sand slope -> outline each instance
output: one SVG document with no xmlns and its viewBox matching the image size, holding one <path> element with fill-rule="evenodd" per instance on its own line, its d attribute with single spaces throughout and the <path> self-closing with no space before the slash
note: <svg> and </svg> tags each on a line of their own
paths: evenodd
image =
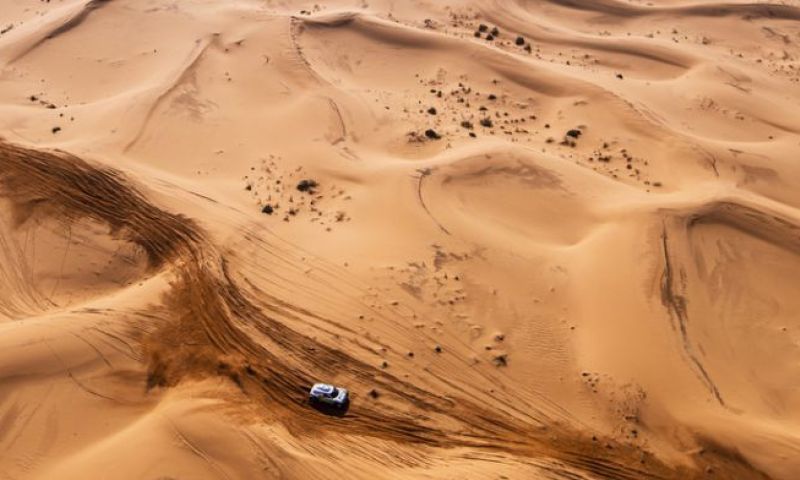
<svg viewBox="0 0 800 480">
<path fill-rule="evenodd" d="M 0 478 L 291 478 L 794 479 L 800 470 L 800 200 L 796 157 L 800 149 L 800 4 L 516 0 L 274 2 L 270 1 L 0 1 Z M 313 381 L 333 381 L 352 390 L 352 408 L 338 417 L 308 408 L 304 395 Z"/>
</svg>

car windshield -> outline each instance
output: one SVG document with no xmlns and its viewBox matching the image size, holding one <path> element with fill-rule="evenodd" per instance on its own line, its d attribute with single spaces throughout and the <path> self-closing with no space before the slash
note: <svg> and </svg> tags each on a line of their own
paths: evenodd
<svg viewBox="0 0 800 480">
<path fill-rule="evenodd" d="M 335 387 L 334 386 L 330 394 L 328 395 L 331 397 L 337 397 L 339 392 L 337 388 Z"/>
</svg>

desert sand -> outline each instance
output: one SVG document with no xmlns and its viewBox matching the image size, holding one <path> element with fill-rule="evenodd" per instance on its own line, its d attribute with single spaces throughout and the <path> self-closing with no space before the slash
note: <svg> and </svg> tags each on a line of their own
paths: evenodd
<svg viewBox="0 0 800 480">
<path fill-rule="evenodd" d="M 314 2 L 255 0 L 0 0 L 0 479 L 376 479 L 798 479 L 800 465 L 800 3 L 582 0 L 338 0 Z M 319 380 L 350 388 L 351 406 L 343 415 L 314 409 L 307 404 L 308 387 Z"/>
</svg>

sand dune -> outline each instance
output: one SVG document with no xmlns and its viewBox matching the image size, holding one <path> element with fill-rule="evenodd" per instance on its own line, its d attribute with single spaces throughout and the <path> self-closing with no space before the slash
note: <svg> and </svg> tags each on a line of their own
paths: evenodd
<svg viewBox="0 0 800 480">
<path fill-rule="evenodd" d="M 289 478 L 794 479 L 800 471 L 800 299 L 800 207 L 798 54 L 800 3 L 511 0 L 278 2 L 261 0 L 161 2 L 63 0 L 0 2 L 0 416 L 0 478 Z M 348 387 L 353 399 L 346 413 L 319 412 L 307 404 L 307 389 L 319 380 Z"/>
</svg>

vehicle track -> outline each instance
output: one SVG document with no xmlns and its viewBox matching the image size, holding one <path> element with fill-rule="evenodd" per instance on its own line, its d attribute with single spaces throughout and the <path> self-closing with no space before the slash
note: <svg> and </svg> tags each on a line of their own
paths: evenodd
<svg viewBox="0 0 800 480">
<path fill-rule="evenodd" d="M 63 151 L 43 151 L 0 142 L 0 195 L 10 200 L 19 225 L 32 217 L 56 216 L 67 221 L 87 218 L 108 224 L 114 235 L 136 244 L 146 253 L 150 270 L 168 270 L 174 277 L 164 301 L 170 316 L 142 344 L 148 363 L 147 388 L 174 386 L 187 377 L 228 376 L 254 403 L 266 405 L 265 414 L 281 422 L 295 435 L 355 435 L 442 448 L 469 447 L 501 452 L 521 457 L 552 459 L 601 479 L 681 479 L 702 477 L 701 471 L 667 466 L 636 447 L 607 440 L 601 446 L 586 435 L 557 422 L 545 427 L 512 414 L 487 408 L 465 395 L 455 401 L 439 396 L 294 330 L 258 306 L 252 294 L 234 280 L 229 261 L 197 223 L 190 218 L 163 210 L 149 201 L 116 170 L 95 166 Z M 306 389 L 315 379 L 330 376 L 344 370 L 356 386 L 379 388 L 397 403 L 384 403 L 378 408 L 359 402 L 343 417 L 330 417 L 310 409 L 305 405 Z M 767 478 L 749 465 L 732 464 L 733 471 L 747 474 L 736 478 Z M 717 471 L 725 473 L 726 463 L 716 464 L 714 455 L 707 455 L 702 461 L 712 463 Z"/>
</svg>

